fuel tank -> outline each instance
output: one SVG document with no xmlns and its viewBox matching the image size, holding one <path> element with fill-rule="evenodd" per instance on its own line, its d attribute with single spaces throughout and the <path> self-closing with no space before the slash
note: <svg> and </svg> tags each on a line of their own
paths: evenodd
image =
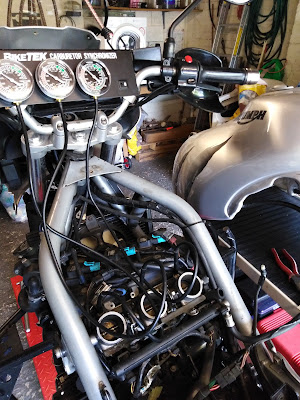
<svg viewBox="0 0 300 400">
<path fill-rule="evenodd" d="M 244 200 L 250 195 L 272 186 L 284 178 L 291 178 L 299 189 L 300 185 L 300 87 L 267 93 L 252 100 L 238 118 L 215 128 L 193 134 L 182 146 L 176 156 L 173 171 L 173 184 L 175 192 L 193 206 L 204 219 L 219 220 L 228 220 L 233 218 L 242 208 Z"/>
</svg>

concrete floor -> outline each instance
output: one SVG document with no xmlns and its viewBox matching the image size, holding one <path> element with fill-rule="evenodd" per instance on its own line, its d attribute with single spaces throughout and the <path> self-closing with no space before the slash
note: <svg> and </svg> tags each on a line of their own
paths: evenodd
<svg viewBox="0 0 300 400">
<path fill-rule="evenodd" d="M 13 269 L 16 259 L 11 252 L 25 239 L 24 236 L 28 230 L 27 224 L 16 223 L 11 220 L 4 209 L 0 207 L 0 228 L 1 236 L 0 261 L 0 324 L 4 323 L 7 318 L 17 309 L 16 301 L 11 286 L 10 279 L 14 274 Z M 174 154 L 168 154 L 166 157 L 158 158 L 157 161 L 150 161 L 139 163 L 134 160 L 131 172 L 139 176 L 149 180 L 166 189 L 172 190 L 171 178 L 171 174 L 174 157 Z M 43 400 L 43 398 L 32 361 L 29 361 L 24 364 L 14 390 L 14 396 L 19 400 Z M 19 332 L 24 348 L 28 347 L 22 324 L 18 324 Z"/>
<path fill-rule="evenodd" d="M 17 260 L 12 253 L 15 248 L 25 239 L 24 235 L 28 232 L 28 227 L 27 223 L 16 223 L 12 221 L 2 206 L 0 207 L 0 227 L 1 237 L 0 260 L 0 305 L 0 324 L 4 323 L 7 318 L 12 315 L 17 308 L 16 300 L 12 288 L 10 278 L 14 276 L 14 272 L 13 267 Z M 32 361 L 26 361 L 23 366 L 18 380 L 15 386 L 14 393 L 15 397 L 19 400 L 28 400 L 32 399 L 39 400 L 43 399 L 40 388 Z M 24 329 L 22 324 L 18 322 L 18 329 L 24 349 L 28 347 Z"/>
</svg>

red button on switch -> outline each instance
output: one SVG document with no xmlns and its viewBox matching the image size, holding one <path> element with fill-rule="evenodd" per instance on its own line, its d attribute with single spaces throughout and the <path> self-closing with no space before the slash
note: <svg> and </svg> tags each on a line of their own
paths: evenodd
<svg viewBox="0 0 300 400">
<path fill-rule="evenodd" d="M 190 55 L 186 55 L 185 57 L 185 61 L 188 63 L 192 63 L 193 61 L 192 57 Z"/>
</svg>

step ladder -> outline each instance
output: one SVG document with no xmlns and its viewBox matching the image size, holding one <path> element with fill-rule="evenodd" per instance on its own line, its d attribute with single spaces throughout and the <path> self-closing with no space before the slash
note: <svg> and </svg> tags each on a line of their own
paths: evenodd
<svg viewBox="0 0 300 400">
<path fill-rule="evenodd" d="M 242 14 L 241 19 L 239 24 L 232 24 L 226 23 L 228 16 L 229 11 L 231 4 L 223 0 L 221 7 L 217 26 L 215 35 L 212 47 L 212 53 L 220 57 L 223 56 L 230 56 L 229 68 L 236 68 L 238 64 L 239 57 L 244 39 L 249 15 L 250 7 L 249 5 L 244 5 Z M 219 51 L 220 43 L 224 34 L 232 29 L 237 30 L 237 34 L 234 47 L 231 55 L 220 54 Z M 194 126 L 195 131 L 202 130 L 202 126 L 203 110 L 199 109 L 196 118 Z M 232 85 L 228 85 L 228 84 L 223 86 L 222 94 L 232 91 Z"/>
<path fill-rule="evenodd" d="M 228 24 L 226 23 L 228 16 L 229 10 L 231 5 L 225 1 L 223 1 L 221 8 L 218 22 L 214 39 L 212 49 L 212 53 L 213 53 L 219 56 L 223 56 L 219 51 L 220 43 L 224 35 L 228 30 L 237 29 L 237 34 L 234 47 L 230 58 L 229 67 L 233 68 L 237 67 L 239 56 L 241 51 L 242 45 L 245 35 L 245 29 L 248 21 L 250 6 L 246 4 L 243 8 L 241 19 L 239 24 Z"/>
</svg>

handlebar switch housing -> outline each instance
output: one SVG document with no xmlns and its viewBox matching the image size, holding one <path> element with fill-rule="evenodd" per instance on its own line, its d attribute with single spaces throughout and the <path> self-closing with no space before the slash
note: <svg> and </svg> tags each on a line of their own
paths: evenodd
<svg viewBox="0 0 300 400">
<path fill-rule="evenodd" d="M 178 85 L 180 86 L 195 87 L 197 83 L 197 80 L 199 72 L 199 63 L 197 62 L 193 62 L 189 63 L 185 61 L 183 61 L 179 63 L 178 74 Z"/>
</svg>

